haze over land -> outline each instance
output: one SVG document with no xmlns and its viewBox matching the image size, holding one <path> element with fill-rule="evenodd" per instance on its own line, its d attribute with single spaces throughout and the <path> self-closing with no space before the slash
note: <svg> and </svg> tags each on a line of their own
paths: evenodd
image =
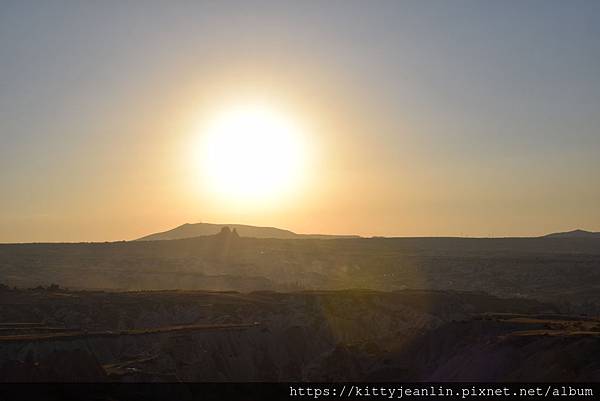
<svg viewBox="0 0 600 401">
<path fill-rule="evenodd" d="M 594 283 L 600 282 L 600 239 L 596 237 L 538 238 L 309 238 L 246 238 L 227 228 L 215 235 L 169 240 L 102 243 L 46 244 L 0 244 L 0 273 L 8 286 L 31 287 L 53 283 L 70 288 L 120 290 L 143 290 L 186 289 L 252 291 L 257 290 L 325 290 L 355 288 L 376 290 L 433 289 L 437 290 L 480 291 L 503 297 L 519 297 L 565 303 L 565 310 L 600 311 L 600 297 Z"/>
</svg>

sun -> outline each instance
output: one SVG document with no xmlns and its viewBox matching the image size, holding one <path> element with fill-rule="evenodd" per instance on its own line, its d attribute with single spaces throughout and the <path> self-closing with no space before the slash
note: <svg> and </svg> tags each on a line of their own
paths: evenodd
<svg viewBox="0 0 600 401">
<path fill-rule="evenodd" d="M 303 133 L 298 124 L 285 113 L 272 106 L 261 104 L 245 104 L 230 107 L 216 114 L 203 129 L 203 150 L 201 167 L 205 182 L 209 189 L 226 200 L 237 202 L 263 202 L 275 199 L 289 192 L 300 184 L 306 165 L 306 150 Z"/>
</svg>

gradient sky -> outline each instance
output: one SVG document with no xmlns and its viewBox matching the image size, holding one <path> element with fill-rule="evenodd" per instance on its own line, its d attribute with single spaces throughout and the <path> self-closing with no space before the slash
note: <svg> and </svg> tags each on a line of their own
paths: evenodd
<svg viewBox="0 0 600 401">
<path fill-rule="evenodd" d="M 600 1 L 583 1 L 206 1 L 2 1 L 0 10 L 0 242 L 59 241 L 96 241 L 130 239 L 192 221 L 279 226 L 300 232 L 411 236 L 436 235 L 492 236 L 531 235 L 576 228 L 600 231 Z M 199 182 L 190 155 L 199 121 L 238 96 L 262 96 L 284 106 L 304 128 L 315 152 L 304 187 L 290 200 L 256 209 L 219 204 Z"/>
</svg>

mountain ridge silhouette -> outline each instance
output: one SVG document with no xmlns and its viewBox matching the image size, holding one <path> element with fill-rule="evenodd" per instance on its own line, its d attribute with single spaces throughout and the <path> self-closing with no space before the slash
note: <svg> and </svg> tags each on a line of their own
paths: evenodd
<svg viewBox="0 0 600 401">
<path fill-rule="evenodd" d="M 600 232 L 593 232 L 580 229 L 571 230 L 571 231 L 551 233 L 543 236 L 543 238 L 600 238 Z"/>
<path fill-rule="evenodd" d="M 205 236 L 218 235 L 226 226 L 231 230 L 235 230 L 239 236 L 243 237 L 264 238 L 292 239 L 323 239 L 346 238 L 361 238 L 357 235 L 336 235 L 314 234 L 300 234 L 284 229 L 273 227 L 258 226 L 239 224 L 227 224 L 207 223 L 202 222 L 198 223 L 187 223 L 166 231 L 150 234 L 135 240 L 136 241 L 151 241 L 181 239 Z"/>
</svg>

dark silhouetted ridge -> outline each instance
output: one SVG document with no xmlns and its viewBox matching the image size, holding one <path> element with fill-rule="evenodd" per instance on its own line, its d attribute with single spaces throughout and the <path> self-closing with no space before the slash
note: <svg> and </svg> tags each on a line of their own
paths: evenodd
<svg viewBox="0 0 600 401">
<path fill-rule="evenodd" d="M 553 233 L 543 236 L 545 238 L 600 238 L 600 232 L 593 232 L 577 229 L 572 231 L 564 232 Z"/>
<path fill-rule="evenodd" d="M 187 224 L 187 223 L 170 230 L 148 235 L 138 239 L 138 241 L 145 241 L 168 240 L 190 238 L 202 236 L 210 236 L 219 234 L 225 227 L 235 233 L 236 236 L 244 237 L 263 238 L 292 239 L 308 238 L 321 239 L 352 237 L 357 238 L 358 236 L 306 234 L 298 234 L 288 230 L 272 227 L 264 227 L 236 224 L 217 224 L 205 223 Z"/>
</svg>

